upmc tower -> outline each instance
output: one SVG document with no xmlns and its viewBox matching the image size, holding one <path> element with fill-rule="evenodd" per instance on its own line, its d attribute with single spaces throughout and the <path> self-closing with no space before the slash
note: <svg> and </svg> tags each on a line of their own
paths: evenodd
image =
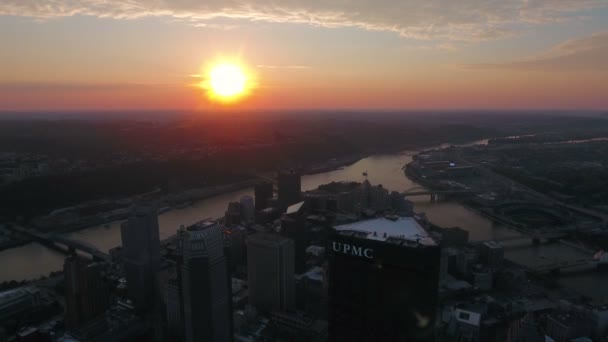
<svg viewBox="0 0 608 342">
<path fill-rule="evenodd" d="M 409 217 L 389 217 L 372 219 L 334 227 L 328 248 L 330 252 L 329 285 L 330 313 L 329 317 L 330 341 L 433 341 L 433 330 L 435 322 L 440 259 L 440 247 L 414 219 Z"/>
</svg>

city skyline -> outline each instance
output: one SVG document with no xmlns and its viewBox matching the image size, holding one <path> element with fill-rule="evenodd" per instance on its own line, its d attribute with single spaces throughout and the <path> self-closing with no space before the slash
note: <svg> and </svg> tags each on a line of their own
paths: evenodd
<svg viewBox="0 0 608 342">
<path fill-rule="evenodd" d="M 378 3 L 328 1 L 314 4 L 294 1 L 280 5 L 259 0 L 200 4 L 195 2 L 161 3 L 142 0 L 126 3 L 115 1 L 82 4 L 65 1 L 22 2 L 9 0 L 0 4 L 0 32 L 4 53 L 0 55 L 0 111 L 57 110 L 217 110 L 229 107 L 210 101 L 198 85 L 209 64 L 228 61 L 243 65 L 256 79 L 255 89 L 244 100 L 229 105 L 230 109 L 246 110 L 347 109 L 406 109 L 415 110 L 476 109 L 577 109 L 600 110 L 607 108 L 608 46 L 608 1 L 505 1 L 490 3 L 471 0 L 463 2 L 427 1 L 396 2 L 388 0 Z"/>
</svg>

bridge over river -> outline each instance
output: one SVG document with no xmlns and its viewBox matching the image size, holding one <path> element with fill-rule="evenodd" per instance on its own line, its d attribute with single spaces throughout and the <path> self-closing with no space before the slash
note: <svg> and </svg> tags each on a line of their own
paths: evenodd
<svg viewBox="0 0 608 342">
<path fill-rule="evenodd" d="M 401 192 L 401 195 L 405 197 L 414 196 L 430 195 L 431 202 L 437 202 L 438 196 L 447 195 L 471 195 L 483 193 L 490 191 L 488 190 L 462 189 L 451 189 L 433 190 L 425 188 L 420 186 L 417 186 Z"/>
<path fill-rule="evenodd" d="M 89 255 L 95 260 L 109 262 L 111 259 L 109 254 L 103 252 L 94 246 L 88 243 L 68 238 L 64 236 L 55 234 L 44 233 L 34 229 L 13 225 L 10 229 L 16 232 L 23 234 L 48 247 L 66 254 L 72 253 L 75 251 L 79 251 Z"/>
</svg>

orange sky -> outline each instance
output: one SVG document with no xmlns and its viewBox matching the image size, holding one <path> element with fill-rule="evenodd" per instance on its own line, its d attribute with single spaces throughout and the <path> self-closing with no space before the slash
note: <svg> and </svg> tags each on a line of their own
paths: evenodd
<svg viewBox="0 0 608 342">
<path fill-rule="evenodd" d="M 55 1 L 39 7 L 17 0 L 5 0 L 0 5 L 0 38 L 4 45 L 0 58 L 0 111 L 19 110 L 207 110 L 218 108 L 219 104 L 210 102 L 202 89 L 192 86 L 196 81 L 189 75 L 203 73 L 206 66 L 222 60 L 238 60 L 255 74 L 258 85 L 251 95 L 231 107 L 238 109 L 536 109 L 608 109 L 608 3 L 583 0 L 538 1 L 524 6 L 521 1 L 509 0 L 496 4 L 475 0 L 466 0 L 470 13 L 443 0 L 415 1 L 380 0 L 376 5 L 329 1 L 317 4 L 295 1 L 281 7 L 261 0 L 227 1 L 218 9 L 212 1 L 207 7 L 185 1 L 182 7 L 159 8 L 148 0 L 135 0 L 127 4 L 111 0 L 102 5 Z"/>
</svg>

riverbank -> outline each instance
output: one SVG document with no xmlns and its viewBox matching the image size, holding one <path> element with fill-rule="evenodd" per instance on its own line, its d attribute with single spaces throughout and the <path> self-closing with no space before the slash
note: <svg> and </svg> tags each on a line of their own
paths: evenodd
<svg viewBox="0 0 608 342">
<path fill-rule="evenodd" d="M 190 207 L 194 203 L 211 197 L 252 187 L 259 179 L 269 179 L 253 173 L 249 179 L 233 183 L 186 190 L 178 193 L 163 194 L 158 188 L 153 191 L 119 199 L 102 199 L 70 207 L 57 210 L 46 216 L 37 218 L 26 224 L 22 224 L 48 233 L 71 233 L 97 226 L 110 226 L 114 222 L 124 221 L 128 216 L 129 212 L 128 208 L 140 201 L 151 201 L 157 203 L 162 212 Z M 414 144 L 402 145 L 397 147 L 369 149 L 362 153 L 337 157 L 299 170 L 304 175 L 314 175 L 334 172 L 354 164 L 363 159 L 376 155 L 388 155 L 397 154 L 405 150 L 427 149 L 440 147 L 457 143 L 448 142 L 442 145 L 424 146 L 418 146 Z M 32 241 L 20 241 L 18 245 L 26 244 Z M 471 142 L 484 144 L 485 140 Z M 0 251 L 6 249 L 0 247 Z"/>
</svg>

